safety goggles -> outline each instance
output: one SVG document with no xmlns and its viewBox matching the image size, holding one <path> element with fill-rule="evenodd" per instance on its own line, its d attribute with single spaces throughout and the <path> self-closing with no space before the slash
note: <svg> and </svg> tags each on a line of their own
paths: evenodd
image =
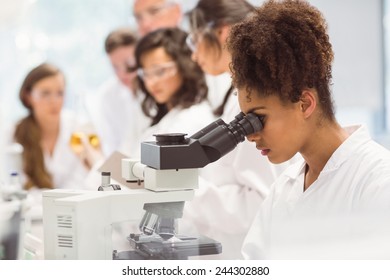
<svg viewBox="0 0 390 280">
<path fill-rule="evenodd" d="M 215 26 L 214 22 L 209 22 L 205 27 L 199 30 L 191 32 L 187 35 L 186 40 L 186 44 L 192 52 L 195 52 L 197 49 L 199 44 L 203 39 L 205 35 L 211 33 L 213 29 Z"/>
<path fill-rule="evenodd" d="M 169 62 L 154 66 L 149 69 L 140 68 L 137 70 L 137 74 L 141 79 L 145 81 L 158 80 L 166 79 L 173 76 L 177 73 L 177 66 L 175 62 L 171 61 Z"/>
<path fill-rule="evenodd" d="M 33 98 L 36 100 L 48 101 L 53 100 L 62 100 L 64 97 L 64 92 L 62 91 L 54 92 L 46 90 L 33 90 L 31 93 L 32 98 Z"/>
</svg>

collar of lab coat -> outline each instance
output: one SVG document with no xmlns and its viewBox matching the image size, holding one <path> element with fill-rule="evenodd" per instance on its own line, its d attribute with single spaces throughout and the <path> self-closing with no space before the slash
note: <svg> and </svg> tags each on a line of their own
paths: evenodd
<svg viewBox="0 0 390 280">
<path fill-rule="evenodd" d="M 357 125 L 353 126 L 345 127 L 344 130 L 350 135 L 336 150 L 332 155 L 324 167 L 321 173 L 331 172 L 338 169 L 350 156 L 352 154 L 358 150 L 358 147 L 366 143 L 371 140 L 368 130 L 364 125 Z M 285 175 L 291 179 L 296 178 L 304 171 L 306 163 L 303 159 L 298 162 L 286 170 Z"/>
</svg>

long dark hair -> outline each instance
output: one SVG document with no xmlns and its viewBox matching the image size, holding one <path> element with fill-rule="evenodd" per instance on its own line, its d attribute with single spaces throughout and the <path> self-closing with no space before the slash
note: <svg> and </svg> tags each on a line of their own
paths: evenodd
<svg viewBox="0 0 390 280">
<path fill-rule="evenodd" d="M 148 34 L 138 42 L 135 52 L 137 67 L 142 68 L 141 58 L 144 54 L 152 50 L 162 47 L 165 51 L 175 62 L 183 81 L 181 86 L 172 98 L 171 104 L 175 107 L 187 108 L 206 99 L 208 90 L 205 79 L 204 74 L 199 66 L 191 60 L 191 51 L 184 41 L 186 41 L 187 33 L 177 28 L 167 28 L 157 30 Z M 140 88 L 145 95 L 142 105 L 142 109 L 146 116 L 152 118 L 151 126 L 157 124 L 168 112 L 167 104 L 158 104 L 150 94 L 146 88 L 142 79 L 138 77 L 139 84 Z"/>
<path fill-rule="evenodd" d="M 38 66 L 30 71 L 25 78 L 19 92 L 19 97 L 23 105 L 27 108 L 29 112 L 28 116 L 24 118 L 17 124 L 14 135 L 15 141 L 21 144 L 24 149 L 22 154 L 23 164 L 23 170 L 27 177 L 27 178 L 24 188 L 29 189 L 33 187 L 44 188 L 53 188 L 54 186 L 51 174 L 45 168 L 43 152 L 40 144 L 41 140 L 41 131 L 37 122 L 33 114 L 33 110 L 29 101 L 29 97 L 35 84 L 43 79 L 60 74 L 62 72 L 56 67 L 46 63 Z"/>
<path fill-rule="evenodd" d="M 191 32 L 195 33 L 201 31 L 206 44 L 215 49 L 220 56 L 223 47 L 220 43 L 213 29 L 226 25 L 233 25 L 242 21 L 255 11 L 255 7 L 245 0 L 200 0 L 193 9 L 186 13 L 187 19 L 188 17 Z M 230 87 L 226 93 L 222 103 L 213 111 L 215 115 L 220 116 L 223 114 L 225 106 L 230 96 L 233 91 L 233 87 Z"/>
</svg>

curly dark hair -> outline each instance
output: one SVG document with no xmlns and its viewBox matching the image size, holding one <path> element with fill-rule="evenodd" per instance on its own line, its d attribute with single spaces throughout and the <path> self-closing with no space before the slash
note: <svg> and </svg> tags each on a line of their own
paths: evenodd
<svg viewBox="0 0 390 280">
<path fill-rule="evenodd" d="M 181 86 L 174 95 L 171 103 L 174 107 L 179 106 L 182 108 L 187 108 L 193 105 L 201 102 L 207 98 L 208 90 L 204 74 L 200 67 L 191 58 L 191 51 L 186 43 L 187 33 L 177 28 L 166 28 L 159 29 L 144 36 L 139 42 L 136 47 L 135 54 L 136 61 L 138 69 L 142 67 L 141 59 L 144 54 L 158 48 L 163 47 L 165 51 L 177 65 L 178 69 L 183 81 Z M 151 117 L 152 121 L 151 125 L 157 124 L 168 112 L 166 104 L 158 104 L 150 94 L 146 88 L 142 79 L 138 76 L 138 80 L 140 88 L 145 95 L 142 105 L 142 109 L 146 116 Z"/>
<path fill-rule="evenodd" d="M 237 88 L 245 88 L 250 95 L 252 91 L 263 96 L 278 95 L 283 103 L 292 102 L 298 102 L 301 96 L 301 91 L 305 88 L 313 88 L 317 90 L 319 101 L 324 117 L 334 120 L 334 110 L 330 87 L 332 76 L 332 64 L 334 56 L 327 32 L 327 24 L 321 13 L 307 2 L 298 0 L 274 1 L 270 0 L 259 7 L 253 16 L 238 24 L 233 27 L 228 42 L 228 48 L 232 55 L 231 69 L 233 73 L 233 82 Z"/>
</svg>

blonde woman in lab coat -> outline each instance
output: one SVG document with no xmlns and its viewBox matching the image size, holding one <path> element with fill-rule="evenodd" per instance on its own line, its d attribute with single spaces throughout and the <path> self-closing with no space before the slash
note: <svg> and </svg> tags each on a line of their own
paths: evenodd
<svg viewBox="0 0 390 280">
<path fill-rule="evenodd" d="M 265 158 L 259 158 L 254 147 L 248 143 L 240 143 L 237 148 L 223 158 L 204 169 L 202 175 L 207 182 L 196 194 L 199 198 L 188 206 L 187 216 L 198 221 L 199 231 L 222 242 L 223 251 L 222 258 L 227 259 L 235 259 L 242 258 L 241 251 L 241 246 L 259 206 L 268 194 L 270 187 L 280 172 L 285 169 L 285 165 L 274 166 Z M 194 8 L 187 13 L 191 31 L 187 39 L 187 43 L 193 51 L 192 57 L 207 74 L 218 75 L 230 72 L 229 64 L 232 58 L 226 48 L 226 40 L 233 25 L 243 20 L 254 12 L 254 7 L 248 2 L 241 0 L 200 0 Z M 241 111 L 232 85 L 226 93 L 223 101 L 215 113 L 226 122 L 230 121 Z"/>
<path fill-rule="evenodd" d="M 45 63 L 36 67 L 29 72 L 23 82 L 19 94 L 20 99 L 22 103 L 28 110 L 28 115 L 17 123 L 13 133 L 13 140 L 18 143 L 23 147 L 22 159 L 23 171 L 23 180 L 24 188 L 28 190 L 34 188 L 42 189 L 61 188 L 81 188 L 87 171 L 81 162 L 74 154 L 71 149 L 69 144 L 70 138 L 76 124 L 76 121 L 69 112 L 65 112 L 63 108 L 65 92 L 65 79 L 63 74 L 56 66 Z"/>
<path fill-rule="evenodd" d="M 235 84 L 239 90 L 238 99 L 243 113 L 253 112 L 263 118 L 263 130 L 247 137 L 272 163 L 279 163 L 288 160 L 299 152 L 303 158 L 289 168 L 276 181 L 269 196 L 263 204 L 246 239 L 243 249 L 246 258 L 253 259 L 275 258 L 290 259 L 390 259 L 390 152 L 373 141 L 364 125 L 341 128 L 335 117 L 330 86 L 332 74 L 333 51 L 327 31 L 327 24 L 319 10 L 304 1 L 267 1 L 257 10 L 255 15 L 232 29 L 228 44 L 232 55 L 232 70 Z"/>
<path fill-rule="evenodd" d="M 189 136 L 210 123 L 215 119 L 211 112 L 210 106 L 207 101 L 207 87 L 205 81 L 204 75 L 198 65 L 191 60 L 191 52 L 185 42 L 187 34 L 183 31 L 177 28 L 167 28 L 163 29 L 159 29 L 148 34 L 141 39 L 137 45 L 135 52 L 135 56 L 138 67 L 138 73 L 140 89 L 144 95 L 142 103 L 142 109 L 146 116 L 150 117 L 150 126 L 138 139 L 129 134 L 128 140 L 122 151 L 132 157 L 140 157 L 140 142 L 149 140 L 155 140 L 153 134 L 166 133 L 187 133 Z"/>
</svg>

